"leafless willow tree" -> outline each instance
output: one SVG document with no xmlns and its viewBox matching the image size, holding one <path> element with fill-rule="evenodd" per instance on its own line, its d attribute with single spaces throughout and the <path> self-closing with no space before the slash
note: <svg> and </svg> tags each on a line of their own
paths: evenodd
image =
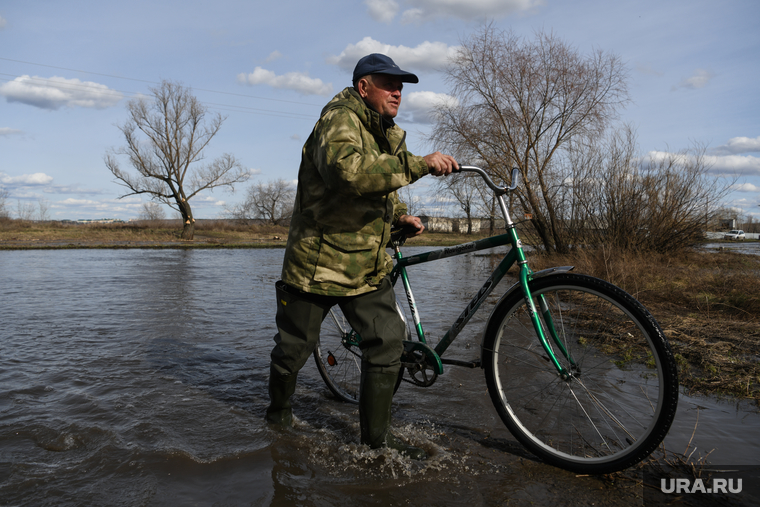
<svg viewBox="0 0 760 507">
<path fill-rule="evenodd" d="M 129 119 L 122 125 L 118 126 L 126 139 L 126 146 L 109 152 L 105 156 L 105 164 L 121 184 L 130 190 L 121 197 L 138 194 L 148 194 L 151 198 L 168 205 L 180 213 L 184 224 L 182 238 L 192 240 L 194 235 L 194 221 L 190 199 L 205 190 L 221 187 L 234 191 L 234 184 L 248 180 L 249 174 L 231 154 L 224 154 L 207 164 L 201 164 L 208 145 L 221 128 L 224 118 L 218 114 L 207 118 L 207 109 L 191 94 L 191 90 L 173 82 L 163 80 L 159 87 L 151 88 L 152 100 L 137 99 L 128 103 Z M 117 160 L 117 156 L 125 156 L 138 174 L 131 174 L 122 170 Z"/>
<path fill-rule="evenodd" d="M 626 68 L 617 56 L 596 50 L 586 56 L 551 34 L 537 33 L 533 40 L 526 40 L 488 25 L 463 42 L 446 72 L 457 102 L 441 103 L 437 110 L 437 121 L 430 140 L 459 155 L 463 162 L 476 161 L 498 179 L 509 182 L 511 167 L 519 167 L 521 181 L 516 196 L 522 209 L 531 215 L 531 223 L 547 252 L 566 252 L 570 244 L 564 233 L 563 219 L 552 198 L 567 177 L 555 162 L 571 139 L 598 137 L 628 99 Z"/>
<path fill-rule="evenodd" d="M 35 211 L 35 207 L 33 203 L 29 203 L 23 202 L 19 199 L 17 202 L 17 207 L 16 211 L 17 219 L 24 221 L 29 221 L 33 220 Z"/>
<path fill-rule="evenodd" d="M 142 204 L 141 210 L 138 216 L 138 220 L 152 221 L 165 220 L 166 214 L 164 210 L 159 203 L 152 201 L 148 202 Z"/>
<path fill-rule="evenodd" d="M 50 201 L 43 199 L 38 199 L 38 203 L 37 220 L 42 221 L 50 221 Z"/>
<path fill-rule="evenodd" d="M 735 181 L 711 175 L 705 159 L 705 146 L 699 146 L 673 153 L 653 153 L 645 157 L 638 156 L 635 132 L 629 127 L 624 127 L 610 132 L 608 136 L 583 145 L 572 143 L 567 151 L 567 170 L 573 177 L 567 180 L 557 206 L 566 218 L 566 235 L 576 244 L 605 244 L 629 250 L 673 252 L 698 243 L 721 212 L 720 203 Z"/>
<path fill-rule="evenodd" d="M 234 219 L 247 221 L 254 219 L 263 220 L 273 225 L 281 225 L 291 219 L 296 190 L 293 183 L 282 179 L 277 179 L 266 183 L 260 182 L 249 187 L 244 201 L 227 210 L 227 214 Z"/>
<path fill-rule="evenodd" d="M 9 195 L 9 191 L 7 189 L 0 187 L 0 219 L 10 219 L 10 211 L 7 204 L 8 199 Z"/>
</svg>

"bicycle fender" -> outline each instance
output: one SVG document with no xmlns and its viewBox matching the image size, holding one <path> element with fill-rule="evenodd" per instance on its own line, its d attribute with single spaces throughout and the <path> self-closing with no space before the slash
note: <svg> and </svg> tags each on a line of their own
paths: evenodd
<svg viewBox="0 0 760 507">
<path fill-rule="evenodd" d="M 486 322 L 481 340 L 481 369 L 485 361 L 484 354 L 483 343 L 486 333 L 489 328 L 494 315 L 503 303 L 506 300 L 516 291 L 521 291 L 519 280 L 509 288 L 500 298 L 494 306 Z M 566 273 L 574 269 L 574 266 L 559 266 L 542 270 L 531 274 L 529 279 L 532 280 L 561 273 Z"/>
</svg>

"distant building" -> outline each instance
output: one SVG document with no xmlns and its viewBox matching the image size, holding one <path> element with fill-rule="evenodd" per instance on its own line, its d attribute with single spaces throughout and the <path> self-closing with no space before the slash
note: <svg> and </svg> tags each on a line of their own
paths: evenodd
<svg viewBox="0 0 760 507">
<path fill-rule="evenodd" d="M 101 219 L 80 219 L 76 220 L 76 224 L 86 224 L 99 223 L 103 224 L 112 223 L 123 223 L 123 220 L 114 218 L 103 218 Z"/>
<path fill-rule="evenodd" d="M 433 232 L 452 232 L 453 228 L 453 220 L 449 218 L 439 217 L 433 217 L 425 215 L 419 215 L 420 221 L 421 219 L 423 225 L 428 231 Z"/>
<path fill-rule="evenodd" d="M 450 233 L 454 232 L 466 234 L 468 230 L 467 218 L 432 217 L 423 214 L 418 216 L 427 230 L 431 232 L 439 232 Z M 490 219 L 472 218 L 472 233 L 478 233 L 482 231 L 488 231 L 490 228 Z M 494 224 L 495 232 L 504 229 L 505 224 L 503 219 L 496 219 Z"/>
</svg>

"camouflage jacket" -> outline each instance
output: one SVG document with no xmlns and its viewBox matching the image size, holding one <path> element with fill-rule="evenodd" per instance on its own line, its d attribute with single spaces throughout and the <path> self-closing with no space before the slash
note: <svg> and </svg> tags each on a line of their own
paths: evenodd
<svg viewBox="0 0 760 507">
<path fill-rule="evenodd" d="M 390 228 L 406 210 L 406 206 L 400 202 L 395 191 L 429 173 L 424 158 L 412 154 L 406 150 L 404 131 L 391 122 L 385 122 L 377 112 L 369 108 L 353 88 L 346 88 L 327 104 L 303 148 L 296 196 L 283 265 L 282 278 L 285 283 L 306 292 L 334 296 L 350 296 L 372 291 L 392 269 L 392 261 L 385 249 L 390 237 Z"/>
</svg>

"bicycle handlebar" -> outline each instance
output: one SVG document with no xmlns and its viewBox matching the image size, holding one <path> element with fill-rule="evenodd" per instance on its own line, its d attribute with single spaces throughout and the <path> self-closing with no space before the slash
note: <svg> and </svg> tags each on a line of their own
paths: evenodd
<svg viewBox="0 0 760 507">
<path fill-rule="evenodd" d="M 516 189 L 518 182 L 519 170 L 516 166 L 512 170 L 511 180 L 512 182 L 510 186 L 503 187 L 496 184 L 484 170 L 475 166 L 461 165 L 451 172 L 474 172 L 480 175 L 484 180 L 488 187 L 492 189 L 497 196 L 501 196 Z M 403 245 L 408 235 L 413 235 L 417 232 L 416 228 L 409 226 L 405 226 L 401 228 L 394 228 L 391 232 L 391 243 L 397 246 Z M 502 201 L 502 207 L 505 214 L 505 218 L 509 217 Z"/>
<path fill-rule="evenodd" d="M 519 169 L 516 167 L 512 168 L 511 185 L 507 187 L 502 187 L 496 184 L 484 170 L 475 166 L 471 166 L 461 165 L 460 167 L 452 172 L 474 172 L 480 175 L 488 186 L 498 195 L 503 195 L 516 189 L 518 183 Z"/>
</svg>

